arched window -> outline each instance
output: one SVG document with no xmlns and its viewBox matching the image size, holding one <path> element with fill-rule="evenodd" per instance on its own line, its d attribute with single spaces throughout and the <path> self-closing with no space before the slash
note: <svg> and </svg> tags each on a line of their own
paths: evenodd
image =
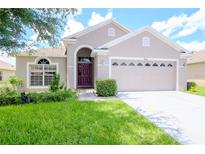
<svg viewBox="0 0 205 154">
<path fill-rule="evenodd" d="M 142 63 L 138 63 L 137 66 L 143 66 L 143 64 Z"/>
<path fill-rule="evenodd" d="M 112 63 L 112 66 L 118 66 L 118 64 L 119 63 L 116 62 Z"/>
<path fill-rule="evenodd" d="M 170 67 L 174 66 L 171 64 L 166 65 L 169 67 Z"/>
<path fill-rule="evenodd" d="M 109 28 L 108 29 L 108 36 L 113 37 L 115 36 L 115 29 L 111 27 Z"/>
<path fill-rule="evenodd" d="M 157 67 L 158 65 L 159 64 L 155 63 L 151 66 Z"/>
<path fill-rule="evenodd" d="M 161 66 L 159 67 L 165 67 L 165 64 L 163 63 L 159 65 Z"/>
<path fill-rule="evenodd" d="M 132 62 L 128 65 L 130 66 L 134 66 L 136 65 Z"/>
<path fill-rule="evenodd" d="M 38 62 L 38 64 L 49 64 L 49 61 L 47 59 L 43 58 L 44 59 L 40 59 Z"/>
<path fill-rule="evenodd" d="M 152 66 L 148 63 L 146 63 L 145 66 Z"/>
<path fill-rule="evenodd" d="M 124 62 L 120 64 L 122 65 L 120 66 L 126 66 L 128 65 Z"/>
<path fill-rule="evenodd" d="M 148 37 L 143 37 L 142 40 L 142 46 L 145 47 L 149 47 L 150 45 L 150 38 Z"/>
<path fill-rule="evenodd" d="M 50 63 L 48 59 L 44 58 L 43 58 L 39 60 L 34 64 L 29 64 L 29 80 L 29 86 L 40 86 L 44 87 L 45 86 L 49 86 L 53 79 L 55 74 L 57 73 L 57 64 L 54 64 Z"/>
</svg>

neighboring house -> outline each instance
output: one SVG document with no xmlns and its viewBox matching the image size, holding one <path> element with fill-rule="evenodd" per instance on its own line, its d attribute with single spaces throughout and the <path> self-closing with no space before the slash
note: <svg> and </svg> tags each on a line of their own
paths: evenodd
<svg viewBox="0 0 205 154">
<path fill-rule="evenodd" d="M 4 81 L 10 77 L 15 75 L 15 66 L 5 62 L 1 60 L 0 61 L 0 82 Z"/>
<path fill-rule="evenodd" d="M 192 56 L 191 57 L 187 59 L 187 78 L 189 81 L 193 81 L 200 85 L 205 86 L 205 51 L 199 51 L 197 52 L 193 52 Z"/>
<path fill-rule="evenodd" d="M 17 76 L 21 77 L 25 82 L 25 91 L 42 90 L 47 90 L 54 73 L 55 71 L 61 75 L 61 81 L 65 83 L 70 88 L 94 88 L 96 79 L 107 79 L 109 78 L 116 79 L 119 91 L 135 91 L 158 90 L 182 90 L 186 89 L 186 75 L 185 77 L 186 58 L 184 54 L 186 50 L 168 39 L 157 31 L 150 27 L 145 27 L 139 30 L 131 32 L 126 28 L 113 19 L 111 19 L 64 38 L 62 39 L 65 48 L 54 49 L 40 49 L 35 53 L 31 55 L 24 53 L 17 56 L 16 59 Z"/>
</svg>

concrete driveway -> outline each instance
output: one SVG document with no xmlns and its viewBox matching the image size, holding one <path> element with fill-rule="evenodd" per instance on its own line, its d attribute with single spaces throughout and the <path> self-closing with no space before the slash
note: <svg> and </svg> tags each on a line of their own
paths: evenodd
<svg viewBox="0 0 205 154">
<path fill-rule="evenodd" d="M 205 144 L 205 97 L 194 95 L 176 91 L 160 91 L 155 92 L 120 92 L 117 96 L 121 99 L 136 110 L 158 126 L 164 129 L 168 133 L 175 138 L 182 144 Z"/>
</svg>

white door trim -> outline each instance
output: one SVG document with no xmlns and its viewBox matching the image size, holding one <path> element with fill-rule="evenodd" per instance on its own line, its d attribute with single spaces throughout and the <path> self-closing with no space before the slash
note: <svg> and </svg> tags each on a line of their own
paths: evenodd
<svg viewBox="0 0 205 154">
<path fill-rule="evenodd" d="M 77 56 L 77 52 L 82 48 L 89 48 L 91 51 L 92 53 L 94 48 L 90 45 L 81 45 L 79 46 L 75 49 L 74 56 L 74 62 L 73 66 L 74 66 L 73 72 L 74 76 L 74 84 L 73 84 L 75 89 L 76 87 L 77 89 L 77 83 L 76 85 L 77 79 L 77 60 L 76 62 L 77 57 L 75 56 Z"/>
<path fill-rule="evenodd" d="M 109 57 L 109 77 L 111 80 L 112 76 L 111 71 L 112 65 L 111 63 L 113 59 L 120 60 L 143 60 L 158 61 L 169 61 L 176 62 L 176 90 L 180 89 L 179 88 L 179 59 L 173 59 L 159 58 L 155 58 L 139 57 L 111 57 L 113 56 Z"/>
</svg>

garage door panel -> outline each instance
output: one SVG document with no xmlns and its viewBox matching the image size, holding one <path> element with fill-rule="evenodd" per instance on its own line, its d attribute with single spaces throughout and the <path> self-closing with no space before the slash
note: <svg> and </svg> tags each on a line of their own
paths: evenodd
<svg viewBox="0 0 205 154">
<path fill-rule="evenodd" d="M 134 62 L 134 66 L 129 66 L 130 62 L 131 61 L 123 61 L 128 65 L 126 66 L 121 66 L 120 64 L 124 63 L 123 62 L 122 60 L 119 61 L 115 60 L 116 63 L 118 63 L 118 66 L 111 66 L 111 77 L 117 81 L 119 91 L 137 91 L 158 90 L 175 90 L 176 88 L 176 66 L 174 62 L 170 62 L 150 61 L 132 61 L 133 64 Z M 143 66 L 136 66 L 139 62 L 143 64 Z M 164 67 L 160 67 L 160 63 L 161 65 L 162 63 L 166 65 Z M 150 66 L 145 66 L 146 62 L 150 64 Z M 155 63 L 159 66 L 151 66 Z M 172 65 L 168 67 L 169 63 L 170 64 Z"/>
</svg>

